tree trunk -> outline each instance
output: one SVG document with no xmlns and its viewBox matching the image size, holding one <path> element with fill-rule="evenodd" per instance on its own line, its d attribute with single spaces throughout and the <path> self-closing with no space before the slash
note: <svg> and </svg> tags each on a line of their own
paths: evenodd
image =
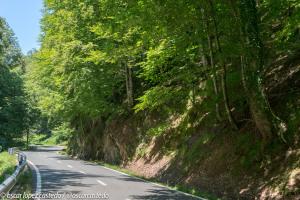
<svg viewBox="0 0 300 200">
<path fill-rule="evenodd" d="M 227 69 L 226 71 L 226 67 L 227 66 L 223 65 L 223 69 L 221 82 L 222 88 L 223 98 L 226 111 L 227 118 L 234 130 L 238 130 L 238 127 L 232 115 L 232 113 L 229 106 L 229 103 L 227 91 L 226 77 Z"/>
<path fill-rule="evenodd" d="M 209 51 L 210 63 L 210 65 L 212 69 L 212 77 L 214 92 L 217 98 L 217 102 L 215 104 L 216 116 L 218 121 L 222 121 L 221 120 L 220 108 L 218 100 L 219 96 L 219 92 L 217 78 L 216 68 L 215 65 L 213 53 L 212 41 L 209 34 L 209 24 L 208 20 L 205 16 L 204 10 L 202 8 L 202 15 L 203 21 L 205 25 L 206 29 L 206 33 L 207 37 Z"/>
<path fill-rule="evenodd" d="M 248 98 L 248 101 L 250 109 L 251 114 L 256 126 L 260 133 L 262 137 L 262 142 L 264 147 L 271 139 L 272 135 L 272 124 L 271 124 L 267 113 L 268 113 L 266 109 L 266 101 L 262 99 L 260 101 L 259 99 L 261 95 L 259 93 L 259 86 L 258 81 L 248 81 L 250 80 L 246 71 L 245 66 L 246 68 L 245 60 L 244 56 L 241 56 L 241 73 L 243 86 Z"/>
<path fill-rule="evenodd" d="M 128 68 L 128 80 L 129 84 L 127 85 L 129 85 L 128 98 L 128 104 L 131 109 L 133 105 L 133 85 L 132 72 L 132 68 Z"/>
<path fill-rule="evenodd" d="M 287 129 L 286 124 L 277 117 L 273 112 L 265 95 L 262 84 L 261 72 L 263 68 L 263 47 L 258 27 L 259 23 L 257 13 L 256 4 L 255 0 L 240 0 L 240 10 L 242 29 L 242 42 L 245 50 L 244 55 L 241 56 L 241 71 L 243 83 L 248 99 L 251 112 L 253 118 L 257 128 L 262 136 L 264 146 L 265 145 L 270 142 L 274 133 L 278 134 L 285 143 L 285 140 L 283 134 Z"/>
<path fill-rule="evenodd" d="M 26 134 L 26 149 L 29 150 L 29 129 L 27 129 Z"/>
<path fill-rule="evenodd" d="M 132 73 L 132 69 L 128 67 L 129 66 L 125 63 L 124 62 L 125 70 L 126 85 L 127 101 L 129 110 L 130 109 L 132 108 L 133 104 L 133 88 Z"/>
<path fill-rule="evenodd" d="M 229 104 L 229 100 L 227 92 L 226 73 L 227 73 L 226 66 L 223 61 L 221 61 L 222 69 L 223 70 L 222 75 L 221 81 L 222 87 L 222 92 L 226 114 L 227 119 L 231 125 L 235 130 L 238 130 L 238 127 L 233 117 Z M 214 9 L 214 5 L 212 1 L 210 0 L 209 0 L 209 4 L 211 9 L 211 14 L 215 31 L 216 43 L 218 51 L 221 55 L 222 51 L 219 37 L 218 28 L 218 27 L 215 16 L 216 17 Z"/>
</svg>

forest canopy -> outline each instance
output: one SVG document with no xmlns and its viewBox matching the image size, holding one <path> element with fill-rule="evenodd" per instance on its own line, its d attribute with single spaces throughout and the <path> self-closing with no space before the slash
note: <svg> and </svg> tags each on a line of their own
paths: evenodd
<svg viewBox="0 0 300 200">
<path fill-rule="evenodd" d="M 17 40 L 9 26 L 4 19 L 0 17 L 0 131 L 0 146 L 7 146 L 11 143 L 14 138 L 22 138 L 23 133 L 27 126 L 27 107 L 23 85 L 23 81 L 21 76 L 24 72 L 24 64 L 23 59 L 20 48 L 17 42 Z"/>
<path fill-rule="evenodd" d="M 90 1 L 68 0 L 64 1 L 46 0 L 42 22 L 42 30 L 41 49 L 33 54 L 27 77 L 27 86 L 31 95 L 36 97 L 38 106 L 45 116 L 58 122 L 66 121 L 70 122 L 109 116 L 133 111 L 138 112 L 148 110 L 162 110 L 172 113 L 183 113 L 190 101 L 194 105 L 199 103 L 199 99 L 207 98 L 211 100 L 209 111 L 219 122 L 227 121 L 233 129 L 238 130 L 243 124 L 234 115 L 240 113 L 253 119 L 261 135 L 263 143 L 267 143 L 275 137 L 285 141 L 284 135 L 288 128 L 286 123 L 271 108 L 264 90 L 264 73 L 279 53 L 286 50 L 291 53 L 298 48 L 299 28 L 296 24 L 299 17 L 299 3 L 293 0 L 283 1 L 264 0 L 257 3 L 253 0 L 225 1 L 159 1 L 154 0 L 132 1 Z M 250 114 L 244 112 L 249 106 Z"/>
</svg>

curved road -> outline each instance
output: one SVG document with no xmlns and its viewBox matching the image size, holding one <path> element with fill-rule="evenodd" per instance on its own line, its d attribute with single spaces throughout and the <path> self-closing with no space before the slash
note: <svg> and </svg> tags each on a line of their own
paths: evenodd
<svg viewBox="0 0 300 200">
<path fill-rule="evenodd" d="M 29 161 L 32 170 L 36 172 L 34 173 L 35 185 L 35 189 L 38 193 L 47 194 L 53 194 L 57 193 L 62 194 L 83 195 L 98 194 L 97 199 L 124 200 L 196 200 L 200 198 L 172 190 L 165 187 L 136 178 L 90 162 L 79 160 L 74 160 L 66 156 L 58 154 L 60 148 L 56 147 L 39 147 L 35 150 L 25 152 Z M 75 196 L 64 196 L 64 199 L 73 199 L 78 198 Z"/>
</svg>

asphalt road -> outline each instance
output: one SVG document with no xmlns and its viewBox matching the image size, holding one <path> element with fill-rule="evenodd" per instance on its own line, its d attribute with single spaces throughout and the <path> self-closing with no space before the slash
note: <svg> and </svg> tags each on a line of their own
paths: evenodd
<svg viewBox="0 0 300 200">
<path fill-rule="evenodd" d="M 79 160 L 75 160 L 63 155 L 58 154 L 59 147 L 39 147 L 36 150 L 25 152 L 31 168 L 34 172 L 34 190 L 38 193 L 45 195 L 54 194 L 58 193 L 65 196 L 54 196 L 51 198 L 76 199 L 87 199 L 96 197 L 88 195 L 98 195 L 95 199 L 126 200 L 191 200 L 202 199 L 172 190 L 165 187 L 136 178 L 120 172 L 118 172 L 90 162 Z M 48 196 L 43 196 L 47 199 L 52 199 Z"/>
</svg>

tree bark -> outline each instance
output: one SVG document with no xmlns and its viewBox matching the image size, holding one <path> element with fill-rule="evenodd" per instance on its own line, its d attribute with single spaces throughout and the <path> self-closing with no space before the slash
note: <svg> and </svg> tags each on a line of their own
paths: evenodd
<svg viewBox="0 0 300 200">
<path fill-rule="evenodd" d="M 26 132 L 26 149 L 29 150 L 29 129 L 27 129 Z"/>
<path fill-rule="evenodd" d="M 209 53 L 210 61 L 210 65 L 212 69 L 212 77 L 214 92 L 217 98 L 217 102 L 215 104 L 216 116 L 218 121 L 222 121 L 221 120 L 220 108 L 218 100 L 219 96 L 219 91 L 218 87 L 217 76 L 215 64 L 214 60 L 213 51 L 212 41 L 209 34 L 209 24 L 208 20 L 205 16 L 204 10 L 202 8 L 202 15 L 203 21 L 205 25 L 206 29 L 206 35 L 208 43 Z"/>
<path fill-rule="evenodd" d="M 133 86 L 132 73 L 132 69 L 128 67 L 129 66 L 125 63 L 124 62 L 125 72 L 126 84 L 126 88 L 127 98 L 128 108 L 131 109 L 133 105 Z"/>
<path fill-rule="evenodd" d="M 264 146 L 271 141 L 273 134 L 276 132 L 285 143 L 285 140 L 283 134 L 287 129 L 286 124 L 278 117 L 274 114 L 270 106 L 263 89 L 262 82 L 261 71 L 263 67 L 263 47 L 258 27 L 258 18 L 257 13 L 256 4 L 255 0 L 240 0 L 240 10 L 242 29 L 242 42 L 244 50 L 246 50 L 241 57 L 241 74 L 244 87 L 247 95 L 251 113 L 254 121 L 262 137 L 263 143 Z"/>
<path fill-rule="evenodd" d="M 226 114 L 227 119 L 231 125 L 235 130 L 238 130 L 238 127 L 236 122 L 233 117 L 229 104 L 229 100 L 227 91 L 226 74 L 227 72 L 225 63 L 222 61 L 221 60 L 222 70 L 221 84 L 222 86 L 222 92 Z M 214 5 L 212 1 L 210 0 L 208 0 L 210 6 L 211 12 L 211 14 L 215 31 L 215 35 L 217 48 L 218 51 L 221 55 L 222 52 L 218 30 L 218 26 L 216 21 L 216 17 L 214 9 Z"/>
<path fill-rule="evenodd" d="M 229 106 L 229 103 L 227 89 L 226 79 L 227 75 L 226 77 L 227 72 L 226 67 L 224 64 L 223 67 L 222 77 L 221 81 L 222 89 L 224 104 L 226 110 L 227 118 L 234 130 L 238 130 L 238 127 L 235 120 L 234 119 L 232 115 L 232 113 Z"/>
<path fill-rule="evenodd" d="M 128 67 L 128 78 L 129 84 L 128 99 L 128 103 L 130 108 L 132 108 L 133 104 L 134 104 L 133 99 L 133 81 L 132 72 L 132 68 Z"/>
</svg>

